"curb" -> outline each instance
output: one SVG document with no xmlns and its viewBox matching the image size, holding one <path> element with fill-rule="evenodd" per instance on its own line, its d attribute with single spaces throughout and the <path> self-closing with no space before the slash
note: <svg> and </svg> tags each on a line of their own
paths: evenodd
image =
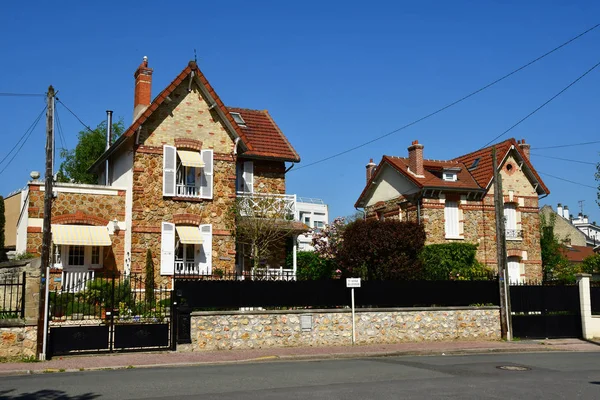
<svg viewBox="0 0 600 400">
<path fill-rule="evenodd" d="M 31 369 L 0 371 L 0 376 L 14 376 L 67 373 L 92 371 L 161 368 L 188 367 L 211 365 L 244 364 L 251 363 L 305 361 L 370 358 L 421 356 L 450 356 L 486 354 L 505 354 L 526 352 L 531 353 L 564 352 L 580 352 L 580 350 L 571 350 L 563 348 L 541 346 L 537 348 L 492 348 L 433 350 L 395 351 L 379 352 L 346 353 L 283 355 L 275 355 L 236 360 L 212 361 L 202 361 L 148 364 L 136 365 L 118 365 L 99 367 L 59 369 L 60 368 L 50 368 L 35 370 Z"/>
</svg>

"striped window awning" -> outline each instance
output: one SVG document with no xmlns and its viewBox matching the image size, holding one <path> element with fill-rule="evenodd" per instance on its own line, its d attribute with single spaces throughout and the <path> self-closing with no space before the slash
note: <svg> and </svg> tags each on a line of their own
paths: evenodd
<svg viewBox="0 0 600 400">
<path fill-rule="evenodd" d="M 61 245 L 99 246 L 110 246 L 112 243 L 106 226 L 68 225 L 53 225 L 51 226 L 52 234 L 52 240 L 54 244 Z"/>
<path fill-rule="evenodd" d="M 177 153 L 181 161 L 182 165 L 189 167 L 198 167 L 202 168 L 205 165 L 199 152 L 195 151 L 183 150 L 177 150 Z"/>
<path fill-rule="evenodd" d="M 200 230 L 198 226 L 176 226 L 176 230 L 179 237 L 179 241 L 183 244 L 202 244 L 203 242 L 202 236 Z"/>
</svg>

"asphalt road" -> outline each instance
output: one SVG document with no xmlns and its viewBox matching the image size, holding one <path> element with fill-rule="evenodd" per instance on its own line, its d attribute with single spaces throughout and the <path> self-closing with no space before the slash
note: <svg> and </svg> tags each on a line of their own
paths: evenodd
<svg viewBox="0 0 600 400">
<path fill-rule="evenodd" d="M 187 367 L 133 369 L 110 371 L 86 371 L 78 373 L 59 373 L 6 377 L 0 378 L 0 399 L 50 399 L 73 400 L 107 399 L 300 399 L 508 399 L 600 399 L 600 355 L 596 353 L 554 353 L 491 354 L 485 355 L 452 356 L 390 357 L 317 361 L 273 362 Z M 526 367 L 528 370 L 511 370 L 515 367 Z M 502 366 L 510 370 L 498 369 Z"/>
</svg>

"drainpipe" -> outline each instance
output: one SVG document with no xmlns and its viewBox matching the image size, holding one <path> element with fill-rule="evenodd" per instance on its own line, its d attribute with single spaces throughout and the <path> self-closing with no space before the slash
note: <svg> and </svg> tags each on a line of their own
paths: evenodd
<svg viewBox="0 0 600 400">
<path fill-rule="evenodd" d="M 417 196 L 417 217 L 418 225 L 421 225 L 421 203 L 422 193 Z"/>
<path fill-rule="evenodd" d="M 108 110 L 106 111 L 107 115 L 106 138 L 106 149 L 107 151 L 110 147 L 112 142 L 112 115 L 113 111 L 112 110 Z M 109 179 L 109 158 L 108 156 L 105 162 L 105 185 L 107 186 L 110 184 Z"/>
<path fill-rule="evenodd" d="M 365 220 L 366 220 L 366 212 L 365 212 L 363 208 L 363 210 L 359 210 L 358 207 L 355 207 L 355 210 L 358 212 L 362 213 L 362 219 Z"/>
<path fill-rule="evenodd" d="M 295 163 L 293 163 L 284 171 L 284 175 L 285 174 L 292 169 L 295 165 Z"/>
</svg>

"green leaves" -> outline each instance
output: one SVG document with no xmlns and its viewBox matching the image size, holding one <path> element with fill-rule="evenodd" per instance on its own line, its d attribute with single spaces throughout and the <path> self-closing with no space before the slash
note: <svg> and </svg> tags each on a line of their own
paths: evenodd
<svg viewBox="0 0 600 400">
<path fill-rule="evenodd" d="M 106 121 L 102 121 L 93 131 L 86 130 L 78 132 L 78 143 L 75 149 L 69 150 L 63 149 L 59 155 L 65 160 L 61 163 L 57 179 L 61 182 L 67 182 L 72 181 L 76 183 L 93 184 L 98 184 L 98 175 L 87 171 L 99 157 L 104 153 L 106 145 Z M 112 134 L 113 142 L 124 132 L 124 123 L 122 119 L 113 124 Z"/>
<path fill-rule="evenodd" d="M 492 271 L 476 260 L 477 245 L 469 243 L 457 243 L 437 244 L 427 245 L 423 249 L 420 255 L 420 259 L 423 265 L 423 274 L 426 279 L 439 279 L 443 280 L 450 279 L 463 280 L 463 279 L 486 278 Z"/>
</svg>

